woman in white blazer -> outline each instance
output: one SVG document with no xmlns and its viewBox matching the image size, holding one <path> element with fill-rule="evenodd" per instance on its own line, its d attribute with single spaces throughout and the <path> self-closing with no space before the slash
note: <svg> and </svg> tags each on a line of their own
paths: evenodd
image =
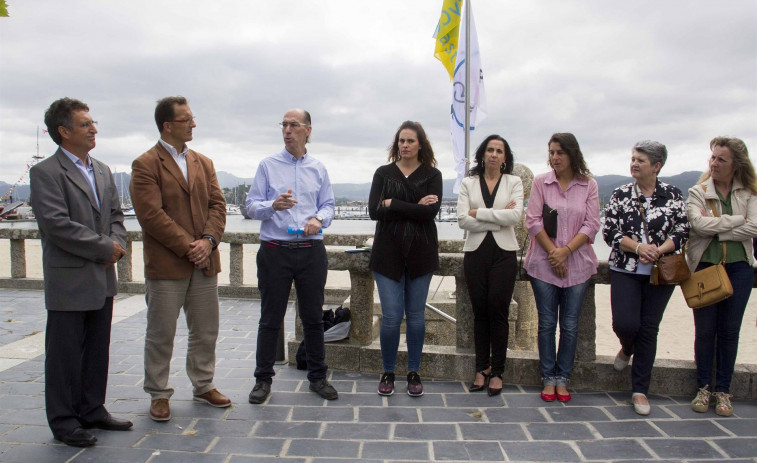
<svg viewBox="0 0 757 463">
<path fill-rule="evenodd" d="M 474 381 L 468 389 L 472 392 L 486 390 L 490 396 L 501 394 L 509 329 L 508 314 L 517 272 L 517 252 L 519 248 L 515 233 L 514 226 L 520 222 L 523 209 L 523 189 L 521 179 L 512 174 L 514 163 L 513 154 L 507 141 L 499 135 L 489 135 L 476 150 L 475 165 L 461 184 L 458 198 L 457 209 L 459 226 L 468 232 L 464 248 L 464 271 L 474 316 L 474 334 L 476 373 Z"/>
</svg>

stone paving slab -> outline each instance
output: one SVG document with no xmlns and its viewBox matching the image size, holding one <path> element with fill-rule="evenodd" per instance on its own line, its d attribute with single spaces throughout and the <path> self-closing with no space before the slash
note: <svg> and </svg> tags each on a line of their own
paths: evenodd
<svg viewBox="0 0 757 463">
<path fill-rule="evenodd" d="M 647 418 L 634 414 L 627 393 L 586 390 L 573 391 L 573 400 L 567 404 L 541 401 L 538 388 L 506 384 L 501 396 L 490 397 L 483 393 L 468 394 L 466 382 L 445 380 L 424 380 L 426 395 L 413 399 L 405 393 L 404 375 L 398 375 L 396 395 L 382 398 L 376 394 L 378 375 L 332 370 L 329 379 L 341 393 L 338 401 L 326 401 L 308 391 L 307 373 L 288 366 L 277 366 L 272 395 L 263 405 L 247 404 L 247 396 L 254 383 L 253 374 L 259 300 L 221 299 L 221 324 L 215 385 L 235 402 L 231 408 L 219 409 L 192 401 L 191 387 L 185 373 L 187 329 L 182 315 L 179 320 L 170 380 L 176 391 L 171 401 L 173 419 L 161 424 L 148 418 L 149 397 L 143 392 L 144 296 L 118 295 L 116 306 L 120 315 L 113 326 L 107 407 L 112 413 L 133 420 L 134 428 L 126 433 L 95 430 L 99 445 L 85 449 L 70 448 L 53 440 L 44 413 L 44 356 L 38 355 L 4 367 L 2 353 L 34 341 L 44 330 L 46 318 L 42 291 L 0 290 L 0 462 L 213 463 L 362 463 L 498 461 L 542 462 L 757 462 L 757 401 L 734 401 L 736 415 L 725 419 L 710 412 L 702 414 L 691 411 L 688 397 L 651 396 L 652 412 Z M 284 322 L 289 337 L 295 328 L 291 311 Z"/>
</svg>

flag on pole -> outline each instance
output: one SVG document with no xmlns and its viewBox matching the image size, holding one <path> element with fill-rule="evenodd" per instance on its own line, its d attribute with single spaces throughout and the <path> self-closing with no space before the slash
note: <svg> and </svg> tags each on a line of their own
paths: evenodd
<svg viewBox="0 0 757 463">
<path fill-rule="evenodd" d="M 440 18 L 433 36 L 436 40 L 434 56 L 439 59 L 447 70 L 451 81 L 454 75 L 455 59 L 458 47 L 459 29 L 462 13 L 461 8 L 463 0 L 443 0 L 443 4 Z"/>
<path fill-rule="evenodd" d="M 450 118 L 450 125 L 457 178 L 453 188 L 455 195 L 459 192 L 460 184 L 466 173 L 465 130 L 465 103 L 466 81 L 469 89 L 470 131 L 475 130 L 476 126 L 486 118 L 486 102 L 482 67 L 480 54 L 472 8 L 468 8 L 471 14 L 469 19 L 464 17 L 460 27 L 460 37 L 455 65 L 453 83 L 453 94 Z M 466 48 L 465 43 L 466 25 L 470 25 L 470 53 Z M 470 78 L 465 79 L 465 59 L 470 59 Z"/>
</svg>

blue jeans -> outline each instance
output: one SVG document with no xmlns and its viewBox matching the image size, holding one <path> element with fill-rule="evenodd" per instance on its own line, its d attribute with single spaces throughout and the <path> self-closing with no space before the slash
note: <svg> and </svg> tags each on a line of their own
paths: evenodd
<svg viewBox="0 0 757 463">
<path fill-rule="evenodd" d="M 433 272 L 427 274 L 411 280 L 404 272 L 399 282 L 373 271 L 377 286 L 383 315 L 380 332 L 380 340 L 384 371 L 389 372 L 395 371 L 397 353 L 400 336 L 400 327 L 404 315 L 406 319 L 406 336 L 408 355 L 408 371 L 419 371 L 421 356 L 425 335 L 425 305 Z"/>
<path fill-rule="evenodd" d="M 747 262 L 726 263 L 725 267 L 735 293 L 730 298 L 713 305 L 693 310 L 695 325 L 695 358 L 697 370 L 697 380 L 699 388 L 712 384 L 713 360 L 717 359 L 717 365 L 714 390 L 718 392 L 729 392 L 737 354 L 740 330 L 747 303 L 751 294 L 753 277 L 753 271 Z M 698 266 L 697 270 L 712 265 L 705 263 Z"/>
<path fill-rule="evenodd" d="M 589 285 L 589 281 L 569 287 L 562 288 L 532 277 L 530 280 L 538 312 L 538 345 L 540 360 L 541 375 L 544 382 L 553 384 L 566 385 L 571 376 L 576 350 L 579 318 L 584 297 Z M 556 329 L 559 315 L 560 335 L 559 346 L 556 354 Z"/>
</svg>

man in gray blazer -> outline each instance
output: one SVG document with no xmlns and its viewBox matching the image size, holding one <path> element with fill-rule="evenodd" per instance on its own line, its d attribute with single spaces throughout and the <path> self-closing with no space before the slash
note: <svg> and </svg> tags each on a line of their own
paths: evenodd
<svg viewBox="0 0 757 463">
<path fill-rule="evenodd" d="M 64 98 L 53 102 L 45 114 L 45 123 L 51 137 L 59 147 L 56 153 L 30 169 L 32 207 L 37 220 L 42 242 L 45 301 L 47 316 L 45 348 L 45 398 L 47 418 L 54 437 L 68 445 L 82 447 L 93 446 L 98 439 L 86 429 L 127 430 L 133 425 L 130 421 L 115 418 L 104 409 L 108 371 L 110 334 L 114 295 L 118 292 L 114 264 L 125 254 L 126 234 L 118 195 L 112 174 L 107 165 L 89 156 L 89 151 L 95 147 L 96 123 L 90 116 L 88 106 L 77 99 Z"/>
</svg>

